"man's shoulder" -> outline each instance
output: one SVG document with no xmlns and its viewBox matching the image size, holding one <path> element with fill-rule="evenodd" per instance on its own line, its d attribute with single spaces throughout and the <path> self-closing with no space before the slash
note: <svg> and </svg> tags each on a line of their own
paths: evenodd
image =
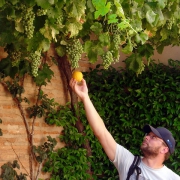
<svg viewBox="0 0 180 180">
<path fill-rule="evenodd" d="M 180 180 L 180 176 L 171 170 L 171 169 L 164 165 L 164 168 L 168 175 L 174 178 L 173 180 Z"/>
</svg>

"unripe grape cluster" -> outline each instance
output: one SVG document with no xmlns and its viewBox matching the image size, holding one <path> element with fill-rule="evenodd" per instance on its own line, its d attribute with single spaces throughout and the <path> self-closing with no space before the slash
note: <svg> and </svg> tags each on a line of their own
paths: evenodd
<svg viewBox="0 0 180 180">
<path fill-rule="evenodd" d="M 83 48 L 81 43 L 80 43 L 79 39 L 73 39 L 72 42 L 68 43 L 66 47 L 66 52 L 71 63 L 72 68 L 78 68 L 79 66 L 78 62 L 81 58 L 81 56 L 83 52 Z"/>
<path fill-rule="evenodd" d="M 140 66 L 140 67 L 136 73 L 137 75 L 141 74 L 144 70 L 145 66 L 143 62 L 142 62 Z"/>
<path fill-rule="evenodd" d="M 175 19 L 176 18 L 172 17 L 167 21 L 167 29 L 170 30 L 172 29 L 173 24 L 175 24 Z"/>
<path fill-rule="evenodd" d="M 22 11 L 22 24 L 24 28 L 24 32 L 28 39 L 32 38 L 33 36 L 34 31 L 34 27 L 33 23 L 35 18 L 35 15 L 32 8 L 24 8 Z"/>
<path fill-rule="evenodd" d="M 120 36 L 119 34 L 114 34 L 113 33 L 112 40 L 114 44 L 114 48 L 119 50 L 120 45 L 121 41 Z"/>
<path fill-rule="evenodd" d="M 102 55 L 102 57 L 104 69 L 108 69 L 112 62 L 114 61 L 112 52 L 111 51 L 107 51 L 106 53 Z"/>
<path fill-rule="evenodd" d="M 36 13 L 38 17 L 39 16 L 42 16 L 47 14 L 47 10 L 45 9 L 38 9 Z"/>
<path fill-rule="evenodd" d="M 22 53 L 19 51 L 8 51 L 8 53 L 12 62 L 12 67 L 18 66 L 18 64 L 19 64 Z"/>
<path fill-rule="evenodd" d="M 60 25 L 63 24 L 64 18 L 64 12 L 62 10 L 59 14 L 58 19 L 57 17 L 56 23 Z"/>
<path fill-rule="evenodd" d="M 34 53 L 30 53 L 31 67 L 32 71 L 32 75 L 35 77 L 39 76 L 38 75 L 38 69 L 41 62 L 41 52 L 37 52 L 37 51 Z"/>
</svg>

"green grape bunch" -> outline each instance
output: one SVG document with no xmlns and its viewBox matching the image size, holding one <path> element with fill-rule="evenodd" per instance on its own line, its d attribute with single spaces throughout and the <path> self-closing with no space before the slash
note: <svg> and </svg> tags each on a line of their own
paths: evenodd
<svg viewBox="0 0 180 180">
<path fill-rule="evenodd" d="M 72 42 L 67 44 L 66 48 L 66 52 L 71 63 L 72 68 L 78 68 L 79 66 L 78 62 L 81 58 L 81 56 L 83 52 L 83 47 L 79 40 L 80 39 L 73 39 Z"/>
<path fill-rule="evenodd" d="M 12 63 L 12 67 L 18 66 L 21 59 L 21 57 L 22 53 L 19 51 L 8 51 L 8 54 L 10 58 Z"/>
<path fill-rule="evenodd" d="M 30 57 L 32 73 L 33 77 L 37 77 L 38 75 L 38 70 L 39 66 L 41 63 L 41 52 L 37 51 L 34 53 L 30 53 L 30 56 L 28 57 Z"/>
<path fill-rule="evenodd" d="M 56 24 L 61 25 L 62 25 L 65 18 L 65 13 L 62 11 L 60 11 L 59 15 L 56 20 Z"/>
<path fill-rule="evenodd" d="M 34 29 L 35 28 L 33 22 L 34 24 L 35 14 L 36 13 L 34 13 L 32 8 L 28 8 L 26 6 L 23 10 L 22 8 L 22 19 L 21 21 L 24 28 L 24 32 L 28 39 L 31 39 L 33 37 Z"/>
<path fill-rule="evenodd" d="M 107 51 L 106 53 L 102 55 L 102 57 L 104 69 L 108 69 L 112 62 L 114 62 L 113 56 L 112 52 L 113 53 L 112 51 Z"/>
<path fill-rule="evenodd" d="M 176 18 L 172 17 L 167 21 L 167 29 L 170 30 L 172 29 L 173 25 L 174 23 L 175 25 L 175 19 Z"/>
<path fill-rule="evenodd" d="M 120 50 L 119 49 L 121 41 L 120 36 L 119 34 L 113 34 L 112 39 L 113 44 L 114 42 L 114 47 L 116 50 Z"/>
<path fill-rule="evenodd" d="M 43 16 L 47 14 L 47 9 L 38 9 L 36 13 L 37 16 Z"/>
</svg>

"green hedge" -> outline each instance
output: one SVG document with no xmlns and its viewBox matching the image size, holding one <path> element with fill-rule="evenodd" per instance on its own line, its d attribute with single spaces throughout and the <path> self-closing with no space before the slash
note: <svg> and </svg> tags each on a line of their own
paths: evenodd
<svg viewBox="0 0 180 180">
<path fill-rule="evenodd" d="M 87 82 L 89 90 L 89 94 L 97 110 L 104 121 L 108 129 L 112 134 L 117 142 L 125 147 L 135 154 L 140 154 L 140 146 L 142 142 L 144 134 L 141 130 L 145 124 L 150 124 L 153 126 L 164 126 L 171 130 L 177 142 L 175 153 L 166 163 L 172 170 L 179 174 L 180 174 L 180 163 L 179 159 L 180 155 L 180 145 L 179 141 L 180 123 L 180 70 L 166 66 L 162 64 L 152 64 L 143 72 L 138 77 L 133 73 L 129 71 L 121 69 L 117 70 L 111 67 L 109 70 L 104 70 L 98 67 L 83 74 Z M 62 108 L 52 116 L 52 114 L 46 119 L 46 123 L 59 125 L 64 127 L 64 131 L 60 138 L 60 139 L 66 143 L 66 147 L 62 148 L 57 151 L 51 153 L 43 168 L 44 171 L 51 173 L 51 180 L 59 179 L 64 180 L 89 180 L 91 176 L 87 173 L 90 164 L 93 180 L 105 179 L 106 180 L 118 180 L 118 174 L 113 164 L 109 161 L 100 144 L 93 134 L 89 125 L 88 125 L 83 105 L 80 103 L 77 109 L 79 113 L 79 119 L 82 121 L 85 128 L 83 134 L 78 132 L 75 126 L 77 119 L 72 113 L 68 105 Z M 88 157 L 84 148 L 83 145 L 88 139 L 91 149 L 92 156 Z"/>
<path fill-rule="evenodd" d="M 144 134 L 141 130 L 145 124 L 150 124 L 155 127 L 159 126 L 163 126 L 171 130 L 176 140 L 176 149 L 174 154 L 166 163 L 169 167 L 177 173 L 180 174 L 180 147 L 179 137 L 180 131 L 180 69 L 170 67 L 162 64 L 152 64 L 143 72 L 137 77 L 134 73 L 122 69 L 116 70 L 112 68 L 108 70 L 103 70 L 98 67 L 85 75 L 86 80 L 89 88 L 89 94 L 97 110 L 103 119 L 108 129 L 114 137 L 116 141 L 128 149 L 135 154 L 140 154 L 140 148 Z"/>
</svg>

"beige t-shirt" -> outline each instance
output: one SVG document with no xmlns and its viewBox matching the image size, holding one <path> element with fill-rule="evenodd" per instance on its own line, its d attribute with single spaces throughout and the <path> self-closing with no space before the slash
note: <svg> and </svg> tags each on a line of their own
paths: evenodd
<svg viewBox="0 0 180 180">
<path fill-rule="evenodd" d="M 171 170 L 164 165 L 162 168 L 156 169 L 151 168 L 146 165 L 141 161 L 139 165 L 139 166 L 141 169 L 141 173 L 139 176 L 139 180 L 180 180 L 180 177 Z M 119 173 L 119 179 L 122 180 L 126 180 L 129 169 L 134 159 L 134 155 L 129 151 L 122 146 L 118 144 L 117 143 L 115 159 L 113 162 Z M 130 178 L 130 180 L 136 180 L 136 173 L 134 173 Z"/>
</svg>

